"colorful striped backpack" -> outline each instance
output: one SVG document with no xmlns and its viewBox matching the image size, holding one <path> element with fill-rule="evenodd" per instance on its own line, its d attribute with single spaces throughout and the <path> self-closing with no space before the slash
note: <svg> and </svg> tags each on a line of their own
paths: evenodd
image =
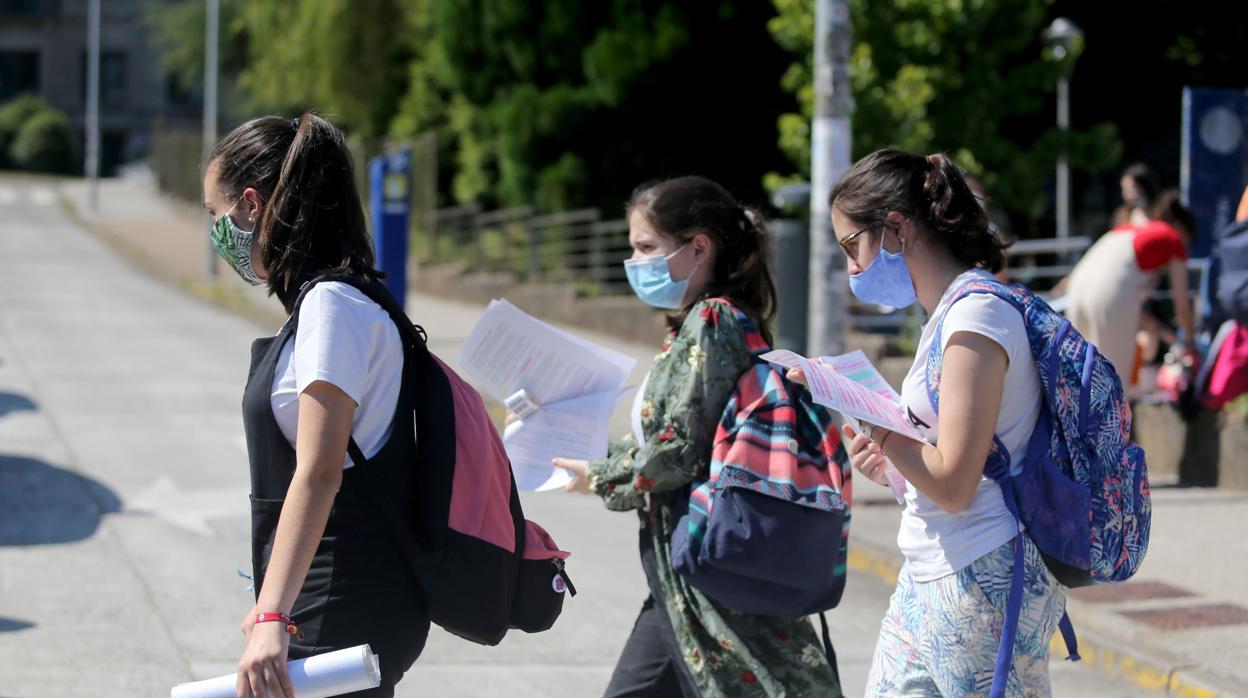
<svg viewBox="0 0 1248 698">
<path fill-rule="evenodd" d="M 839 603 L 845 584 L 851 493 L 851 468 L 840 438 L 839 425 L 828 410 L 814 403 L 805 387 L 792 383 L 759 356 L 771 350 L 751 319 L 735 307 L 734 313 L 745 332 L 753 363 L 737 382 L 715 433 L 708 476 L 691 484 L 688 510 L 674 528 L 671 552 L 673 567 L 695 588 L 716 601 L 738 612 L 794 618 L 832 608 Z"/>
<path fill-rule="evenodd" d="M 1010 454 L 995 435 L 984 473 L 1000 485 L 1006 505 L 1040 551 L 1053 576 L 1067 587 L 1125 581 L 1138 570 L 1148 546 L 1151 516 L 1150 495 L 1144 451 L 1130 440 L 1132 415 L 1114 367 L 1059 314 L 1022 285 L 1006 285 L 985 276 L 965 284 L 955 292 L 948 306 L 972 294 L 989 294 L 1012 304 L 1022 315 L 1039 375 L 1044 399 L 1041 412 L 1020 467 L 1012 470 Z M 1010 668 L 1023 591 L 1023 546 L 1015 542 L 1014 566 L 991 695 L 1002 696 Z M 927 394 L 937 414 L 942 360 L 942 316 L 926 362 Z M 1078 660 L 1077 643 L 1069 617 L 1063 616 L 1060 626 L 1071 660 Z"/>
</svg>

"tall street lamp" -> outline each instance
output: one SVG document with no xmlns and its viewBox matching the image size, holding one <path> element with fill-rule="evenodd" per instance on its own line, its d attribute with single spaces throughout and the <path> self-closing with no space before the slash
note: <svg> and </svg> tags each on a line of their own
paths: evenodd
<svg viewBox="0 0 1248 698">
<path fill-rule="evenodd" d="M 205 160 L 214 147 L 218 132 L 218 88 L 219 66 L 219 0 L 206 0 L 204 87 L 202 132 L 203 146 L 203 156 Z M 205 275 L 211 281 L 216 277 L 217 256 L 211 244 L 211 223 L 209 223 L 209 235 L 204 237 L 208 242 L 205 259 Z"/>
<path fill-rule="evenodd" d="M 1057 164 L 1057 238 L 1062 239 L 1070 237 L 1070 177 L 1066 139 L 1070 126 L 1069 91 L 1069 79 L 1075 60 L 1083 49 L 1083 32 L 1067 18 L 1057 18 L 1044 30 L 1043 37 L 1053 56 L 1063 66 L 1057 85 L 1057 122 L 1062 138 Z"/>
</svg>

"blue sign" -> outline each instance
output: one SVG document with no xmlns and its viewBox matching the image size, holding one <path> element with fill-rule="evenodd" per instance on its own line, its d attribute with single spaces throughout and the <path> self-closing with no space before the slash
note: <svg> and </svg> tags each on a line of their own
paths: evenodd
<svg viewBox="0 0 1248 698">
<path fill-rule="evenodd" d="M 401 304 L 405 303 L 411 187 L 411 148 L 404 148 L 375 158 L 369 162 L 370 203 L 377 267 L 386 274 L 383 283 Z"/>
<path fill-rule="evenodd" d="M 1232 220 L 1248 176 L 1248 95 L 1242 90 L 1228 90 L 1185 88 L 1183 93 L 1181 187 L 1183 201 L 1192 210 L 1197 222 L 1199 239 L 1192 254 L 1195 259 L 1208 256 L 1215 233 Z"/>
</svg>

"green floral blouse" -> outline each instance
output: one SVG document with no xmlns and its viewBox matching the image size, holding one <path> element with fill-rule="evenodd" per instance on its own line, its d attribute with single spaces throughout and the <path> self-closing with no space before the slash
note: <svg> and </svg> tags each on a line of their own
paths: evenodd
<svg viewBox="0 0 1248 698">
<path fill-rule="evenodd" d="M 685 660 L 704 697 L 785 696 L 789 698 L 843 695 L 809 620 L 741 614 L 716 603 L 687 584 L 671 566 L 670 541 L 676 518 L 671 507 L 672 493 L 680 491 L 707 471 L 717 424 L 737 382 L 751 361 L 744 333 L 730 306 L 718 300 L 704 300 L 693 306 L 680 330 L 669 336 L 650 371 L 641 408 L 641 424 L 645 442 L 639 445 L 631 434 L 611 445 L 607 457 L 590 462 L 589 483 L 610 510 L 639 510 L 643 543 L 654 548 L 661 597 L 655 601 L 665 605 Z"/>
</svg>

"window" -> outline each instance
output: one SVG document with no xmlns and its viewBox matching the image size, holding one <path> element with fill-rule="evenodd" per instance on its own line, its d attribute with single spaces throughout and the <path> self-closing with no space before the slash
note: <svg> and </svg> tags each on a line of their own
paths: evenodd
<svg viewBox="0 0 1248 698">
<path fill-rule="evenodd" d="M 0 51 L 0 101 L 5 101 L 25 93 L 37 93 L 39 89 L 39 55 L 35 52 Z"/>
<path fill-rule="evenodd" d="M 177 78 L 173 76 L 167 76 L 165 82 L 166 93 L 165 94 L 165 100 L 168 105 L 175 107 L 180 107 L 193 106 L 196 101 L 196 94 L 192 90 L 185 88 Z"/>
<path fill-rule="evenodd" d="M 100 105 L 105 106 L 125 106 L 129 96 L 127 90 L 127 54 L 123 51 L 107 51 L 101 51 L 100 60 Z M 82 96 L 85 104 L 87 92 L 87 57 L 85 51 L 82 55 Z"/>
<path fill-rule="evenodd" d="M 40 0 L 0 0 L 0 15 L 35 15 L 39 13 L 40 7 Z"/>
</svg>

